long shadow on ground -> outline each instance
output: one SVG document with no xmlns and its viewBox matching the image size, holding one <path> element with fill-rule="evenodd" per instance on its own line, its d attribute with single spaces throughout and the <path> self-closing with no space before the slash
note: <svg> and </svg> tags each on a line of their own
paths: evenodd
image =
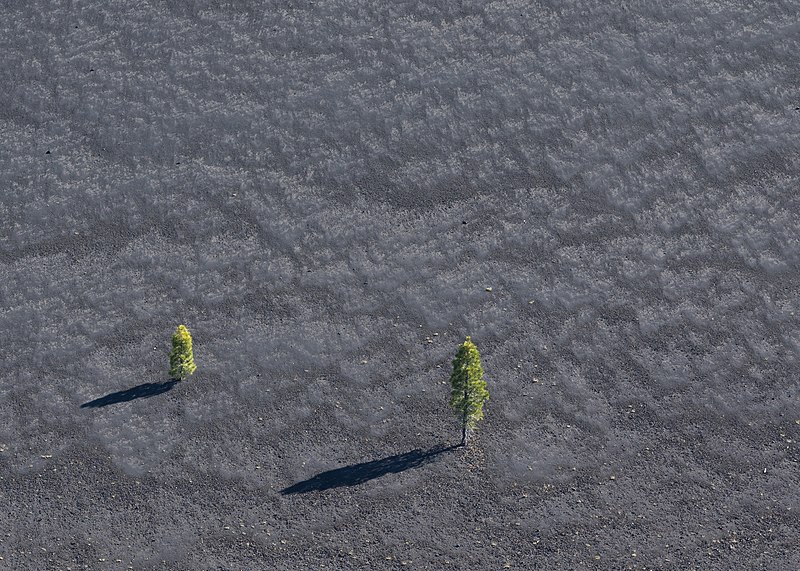
<svg viewBox="0 0 800 571">
<path fill-rule="evenodd" d="M 440 445 L 425 451 L 417 449 L 404 453 L 364 463 L 356 464 L 320 473 L 309 479 L 295 484 L 282 490 L 281 494 L 286 495 L 318 491 L 347 486 L 355 486 L 390 473 L 398 473 L 410 469 L 419 467 L 435 460 L 438 455 L 458 448 L 458 446 L 446 446 Z"/>
<path fill-rule="evenodd" d="M 172 389 L 178 381 L 174 380 L 155 383 L 146 383 L 121 391 L 115 392 L 85 403 L 81 405 L 81 408 L 97 408 L 131 401 L 136 399 L 152 397 L 166 392 Z"/>
</svg>

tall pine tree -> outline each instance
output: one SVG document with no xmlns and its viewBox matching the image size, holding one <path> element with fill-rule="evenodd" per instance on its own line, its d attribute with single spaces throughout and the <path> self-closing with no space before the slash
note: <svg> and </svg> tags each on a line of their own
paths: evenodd
<svg viewBox="0 0 800 571">
<path fill-rule="evenodd" d="M 170 369 L 169 373 L 172 379 L 181 380 L 194 373 L 196 366 L 193 359 L 192 338 L 187 328 L 183 325 L 179 325 L 175 333 L 172 338 L 172 349 L 170 353 Z"/>
<path fill-rule="evenodd" d="M 468 431 L 476 428 L 477 422 L 483 419 L 483 405 L 489 398 L 486 381 L 483 377 L 484 373 L 478 350 L 468 335 L 465 341 L 459 348 L 453 362 L 453 370 L 450 378 L 451 388 L 450 404 L 462 423 L 462 435 L 461 446 L 466 445 Z"/>
</svg>

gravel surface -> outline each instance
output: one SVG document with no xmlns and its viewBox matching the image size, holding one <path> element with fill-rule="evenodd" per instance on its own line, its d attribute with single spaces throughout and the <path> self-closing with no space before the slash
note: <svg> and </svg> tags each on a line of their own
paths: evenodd
<svg viewBox="0 0 800 571">
<path fill-rule="evenodd" d="M 0 0 L 0 506 L 0 570 L 57 570 L 544 569 L 799 570 L 800 302 L 800 69 L 797 1 L 712 2 L 306 1 Z M 451 448 L 461 439 L 458 421 L 447 408 L 450 359 L 467 334 L 480 348 L 491 394 L 485 420 L 467 448 Z M 170 384 L 167 371 L 171 334 L 181 322 L 193 332 L 196 375 Z"/>
</svg>

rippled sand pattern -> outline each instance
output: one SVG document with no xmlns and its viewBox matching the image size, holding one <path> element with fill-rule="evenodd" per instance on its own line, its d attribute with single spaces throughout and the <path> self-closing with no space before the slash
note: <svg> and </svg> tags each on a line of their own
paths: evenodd
<svg viewBox="0 0 800 571">
<path fill-rule="evenodd" d="M 343 2 L 82 1 L 0 2 L 0 498 L 0 565 L 13 569 L 395 569 L 623 569 L 796 569 L 800 505 L 797 440 L 800 436 L 800 301 L 800 27 L 797 2 Z M 492 397 L 471 449 L 419 456 L 461 437 L 446 405 L 450 359 L 466 334 L 481 348 Z M 166 384 L 170 334 L 180 322 L 193 332 L 198 373 L 186 383 Z"/>
</svg>

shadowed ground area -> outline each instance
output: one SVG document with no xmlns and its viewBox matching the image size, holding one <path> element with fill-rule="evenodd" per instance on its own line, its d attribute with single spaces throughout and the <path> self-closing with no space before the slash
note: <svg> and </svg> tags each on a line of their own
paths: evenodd
<svg viewBox="0 0 800 571">
<path fill-rule="evenodd" d="M 146 383 L 121 391 L 115 392 L 85 403 L 81 405 L 81 408 L 98 408 L 130 401 L 141 398 L 146 398 L 158 395 L 167 392 L 173 388 L 178 381 L 174 380 L 156 383 Z"/>
<path fill-rule="evenodd" d="M 410 469 L 419 467 L 434 460 L 442 453 L 454 450 L 458 446 L 446 446 L 440 445 L 425 451 L 417 449 L 401 454 L 383 458 L 378 460 L 357 464 L 323 472 L 311 478 L 295 484 L 281 491 L 283 495 L 303 493 L 347 486 L 355 486 L 390 473 L 398 473 Z"/>
</svg>

